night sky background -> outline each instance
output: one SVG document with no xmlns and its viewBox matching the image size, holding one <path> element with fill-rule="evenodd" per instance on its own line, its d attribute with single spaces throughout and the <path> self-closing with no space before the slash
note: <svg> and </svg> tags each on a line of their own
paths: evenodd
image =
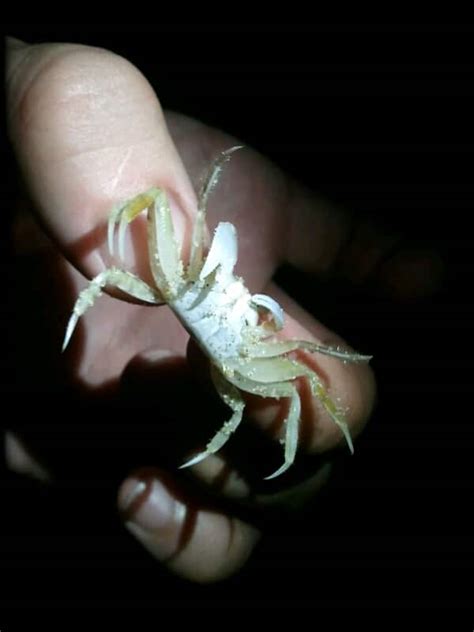
<svg viewBox="0 0 474 632">
<path fill-rule="evenodd" d="M 405 234 L 405 246 L 437 250 L 445 265 L 444 283 L 435 295 L 416 302 L 396 302 L 377 292 L 368 284 L 356 289 L 341 280 L 331 283 L 304 277 L 291 268 L 281 269 L 276 279 L 320 319 L 358 348 L 372 353 L 379 391 L 377 407 L 352 456 L 337 453 L 333 480 L 305 513 L 293 519 L 276 519 L 244 571 L 222 584 L 198 587 L 173 577 L 156 565 L 123 531 L 114 514 L 112 489 L 77 480 L 47 489 L 10 474 L 3 477 L 0 564 L 10 579 L 4 598 L 11 603 L 159 607 L 178 604 L 249 605 L 371 606 L 470 607 L 474 566 L 473 516 L 474 472 L 474 435 L 472 371 L 472 241 L 474 113 L 474 26 L 386 26 L 382 25 L 280 27 L 151 27 L 127 31 L 117 26 L 104 33 L 89 25 L 29 27 L 15 25 L 8 32 L 25 41 L 69 41 L 109 48 L 132 61 L 152 83 L 164 108 L 176 110 L 227 131 L 264 154 L 308 186 L 343 205 Z M 34 415 L 62 416 L 62 402 L 47 392 L 35 392 L 15 360 L 15 341 L 20 332 L 7 299 L 2 324 L 7 345 L 3 360 L 5 400 L 13 405 L 14 419 L 4 422 L 11 428 L 34 404 Z M 10 203 L 19 193 L 14 167 L 9 159 L 5 200 Z M 5 242 L 3 263 L 8 279 L 14 265 Z M 67 524 L 54 524 L 58 508 L 69 517 Z M 88 491 L 87 516 L 80 508 Z"/>
</svg>

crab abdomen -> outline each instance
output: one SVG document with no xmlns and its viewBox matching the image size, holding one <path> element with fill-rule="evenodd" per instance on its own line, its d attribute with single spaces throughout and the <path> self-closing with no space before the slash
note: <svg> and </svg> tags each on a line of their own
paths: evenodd
<svg viewBox="0 0 474 632">
<path fill-rule="evenodd" d="M 189 334 L 194 338 L 205 353 L 214 363 L 219 364 L 226 359 L 238 357 L 242 343 L 242 333 L 246 327 L 255 325 L 258 319 L 258 315 L 255 308 L 251 304 L 251 296 L 241 279 L 221 269 L 217 269 L 213 274 L 190 285 L 181 296 L 171 302 L 170 306 Z"/>
</svg>

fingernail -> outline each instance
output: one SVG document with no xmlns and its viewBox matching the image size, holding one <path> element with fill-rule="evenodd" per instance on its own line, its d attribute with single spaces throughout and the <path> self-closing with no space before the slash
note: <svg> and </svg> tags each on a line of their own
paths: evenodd
<svg viewBox="0 0 474 632">
<path fill-rule="evenodd" d="M 155 557 L 163 559 L 171 555 L 176 551 L 181 525 L 185 515 L 185 506 L 174 498 L 163 484 L 156 478 L 144 481 L 134 478 L 129 478 L 123 484 L 119 494 L 119 506 L 125 518 L 125 526 L 144 546 L 150 550 Z"/>
</svg>

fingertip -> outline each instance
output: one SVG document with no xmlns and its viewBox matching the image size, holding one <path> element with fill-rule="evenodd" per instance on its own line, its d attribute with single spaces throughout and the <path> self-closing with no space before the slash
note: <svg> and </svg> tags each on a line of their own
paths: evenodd
<svg viewBox="0 0 474 632">
<path fill-rule="evenodd" d="M 173 210 L 178 225 L 188 225 L 188 216 L 195 210 L 195 194 L 179 155 L 169 134 L 160 104 L 152 88 L 138 69 L 125 59 L 107 50 L 73 44 L 44 44 L 27 47 L 28 54 L 14 46 L 8 61 L 9 80 L 7 84 L 9 131 L 31 198 L 49 234 L 66 257 L 88 277 L 95 276 L 109 259 L 106 249 L 106 219 L 114 204 L 129 199 L 153 186 L 162 187 L 176 203 Z M 132 234 L 139 243 L 133 247 L 135 254 L 143 251 L 143 227 Z"/>
</svg>

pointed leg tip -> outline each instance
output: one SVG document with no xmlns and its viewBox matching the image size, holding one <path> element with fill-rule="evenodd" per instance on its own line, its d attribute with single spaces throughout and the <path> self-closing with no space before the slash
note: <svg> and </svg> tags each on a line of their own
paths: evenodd
<svg viewBox="0 0 474 632">
<path fill-rule="evenodd" d="M 351 455 L 354 455 L 354 446 L 352 440 L 352 439 L 349 433 L 348 433 L 346 434 L 345 435 L 345 439 Z"/>
<path fill-rule="evenodd" d="M 275 473 L 273 474 L 266 477 L 265 476 L 263 480 L 273 480 L 271 479 L 276 478 L 277 474 Z"/>
<path fill-rule="evenodd" d="M 193 466 L 207 458 L 209 454 L 205 452 L 203 452 L 190 459 L 178 467 L 178 469 L 184 469 Z"/>
<path fill-rule="evenodd" d="M 244 148 L 244 145 L 236 145 L 224 151 L 223 154 L 225 156 L 229 156 L 233 153 Z"/>
<path fill-rule="evenodd" d="M 285 464 L 282 466 L 272 474 L 264 478 L 264 480 L 271 480 L 283 474 L 290 466 L 290 464 Z"/>
<path fill-rule="evenodd" d="M 68 324 L 62 345 L 61 353 L 64 352 L 68 346 L 74 332 L 78 319 L 74 313 L 73 313 Z"/>
</svg>

